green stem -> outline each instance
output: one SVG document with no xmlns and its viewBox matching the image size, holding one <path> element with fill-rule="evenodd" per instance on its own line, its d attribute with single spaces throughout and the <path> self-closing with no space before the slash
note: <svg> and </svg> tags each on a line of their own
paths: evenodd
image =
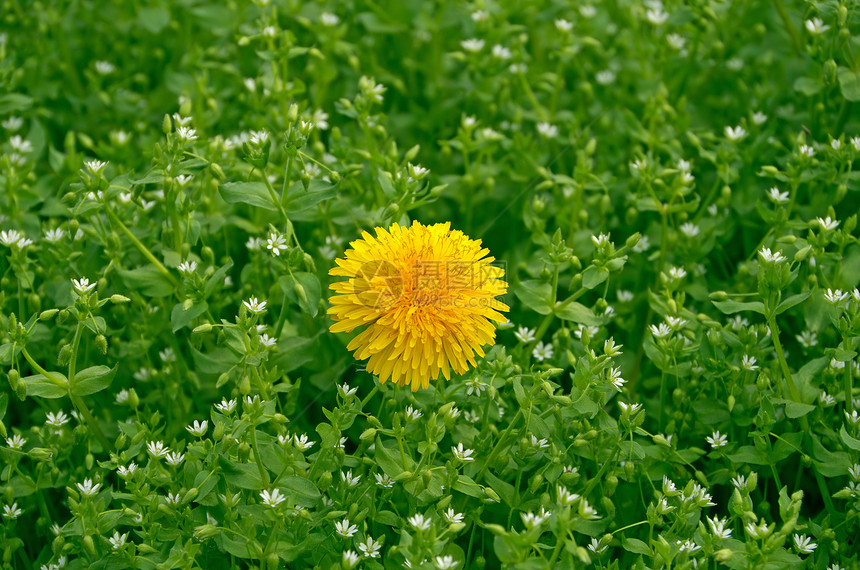
<svg viewBox="0 0 860 570">
<path fill-rule="evenodd" d="M 108 217 L 130 240 L 141 253 L 157 268 L 159 272 L 163 274 L 171 283 L 174 287 L 178 284 L 175 278 L 167 269 L 152 253 L 144 244 L 140 242 L 123 222 L 106 206 L 105 211 Z"/>
<path fill-rule="evenodd" d="M 269 478 L 267 470 L 263 467 L 256 435 L 256 426 L 253 426 L 251 430 L 251 443 L 254 455 L 254 458 L 264 485 L 267 489 L 269 486 Z"/>
<path fill-rule="evenodd" d="M 794 48 L 797 54 L 802 54 L 803 50 L 800 38 L 781 0 L 773 0 L 774 7 L 775 7 L 792 42 Z"/>
<path fill-rule="evenodd" d="M 285 226 L 289 227 L 290 222 L 283 205 L 277 195 L 271 183 L 268 179 L 268 177 L 265 170 L 261 169 L 262 178 L 267 189 L 270 195 L 272 202 L 278 207 L 279 211 L 283 218 L 285 223 Z"/>
<path fill-rule="evenodd" d="M 501 451 L 502 447 L 506 442 L 506 440 L 515 425 L 523 415 L 522 409 L 518 409 L 515 416 L 500 437 L 480 471 L 475 478 L 476 483 L 480 481 L 490 465 L 492 464 L 496 457 Z"/>
<path fill-rule="evenodd" d="M 779 330 L 775 322 L 775 318 L 771 316 L 767 319 L 774 347 L 777 354 L 777 358 L 789 389 L 792 400 L 799 403 L 801 402 L 801 396 L 795 384 L 784 354 L 779 337 Z"/>
<path fill-rule="evenodd" d="M 81 321 L 79 320 L 76 326 L 75 334 L 73 342 L 73 346 L 68 368 L 68 381 L 70 386 L 73 385 L 73 381 L 76 369 L 77 356 L 80 344 L 81 330 Z"/>
</svg>

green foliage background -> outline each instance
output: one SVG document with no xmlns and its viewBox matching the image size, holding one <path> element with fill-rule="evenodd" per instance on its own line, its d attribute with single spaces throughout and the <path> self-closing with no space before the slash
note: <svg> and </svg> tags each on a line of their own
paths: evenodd
<svg viewBox="0 0 860 570">
<path fill-rule="evenodd" d="M 857 408 L 860 254 L 857 238 L 860 73 L 857 2 L 604 1 L 587 4 L 540 0 L 514 3 L 229 1 L 117 2 L 0 0 L 0 358 L 4 379 L 0 394 L 1 561 L 5 568 L 352 568 L 579 568 L 857 568 L 860 430 Z M 475 371 L 416 393 L 377 383 L 345 349 L 350 336 L 330 334 L 325 309 L 332 260 L 365 230 L 413 221 L 450 223 L 483 243 L 506 266 L 511 320 Z M 160 441 L 176 454 L 169 459 L 153 444 Z"/>
</svg>

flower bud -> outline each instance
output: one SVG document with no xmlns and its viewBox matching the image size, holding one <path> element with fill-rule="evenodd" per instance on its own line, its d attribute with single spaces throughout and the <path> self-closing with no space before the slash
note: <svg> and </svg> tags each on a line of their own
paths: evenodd
<svg viewBox="0 0 860 570">
<path fill-rule="evenodd" d="M 11 387 L 14 392 L 18 389 L 20 374 L 15 368 L 9 370 L 8 375 L 8 379 Z"/>
<path fill-rule="evenodd" d="M 44 321 L 45 320 L 49 320 L 55 316 L 59 311 L 58 309 L 51 309 L 44 311 L 40 314 L 39 319 Z"/>
<path fill-rule="evenodd" d="M 162 123 L 162 130 L 165 135 L 171 133 L 173 129 L 172 124 L 172 120 L 169 114 L 165 114 Z"/>
<path fill-rule="evenodd" d="M 105 356 L 107 352 L 107 340 L 105 336 L 100 334 L 95 338 L 95 344 L 98 350 Z"/>
<path fill-rule="evenodd" d="M 251 449 L 250 445 L 246 442 L 241 442 L 238 447 L 237 453 L 239 462 L 244 463 L 248 461 L 250 454 Z"/>
<path fill-rule="evenodd" d="M 91 556 L 95 556 L 95 547 L 93 539 L 91 535 L 85 535 L 82 542 L 85 549 Z"/>
</svg>

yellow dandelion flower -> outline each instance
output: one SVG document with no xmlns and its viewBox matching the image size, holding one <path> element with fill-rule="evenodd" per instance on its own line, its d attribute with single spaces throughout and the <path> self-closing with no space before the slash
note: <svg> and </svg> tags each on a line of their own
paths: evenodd
<svg viewBox="0 0 860 570">
<path fill-rule="evenodd" d="M 495 344 L 495 325 L 490 321 L 503 322 L 507 319 L 499 311 L 508 311 L 509 307 L 495 298 L 507 291 L 503 268 L 492 265 L 494 259 L 478 240 L 473 240 L 447 223 L 426 226 L 416 221 L 409 228 L 395 223 L 387 230 L 377 226 L 375 238 L 365 231 L 351 246 L 328 274 L 349 279 L 329 285 L 335 293 L 329 300 L 332 307 L 327 311 L 334 321 L 331 332 L 349 332 L 360 326 L 367 327 L 346 346 L 358 360 L 368 360 L 367 369 L 383 383 L 390 379 L 400 385 L 410 384 L 412 391 L 428 387 L 430 379 L 436 379 L 440 372 L 449 380 L 452 369 L 460 375 L 476 364 L 474 354 L 484 357 L 482 346 Z"/>
</svg>

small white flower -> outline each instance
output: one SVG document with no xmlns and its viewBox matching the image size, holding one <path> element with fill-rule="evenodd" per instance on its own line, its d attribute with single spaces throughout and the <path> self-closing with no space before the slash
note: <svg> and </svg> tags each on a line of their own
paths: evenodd
<svg viewBox="0 0 860 570">
<path fill-rule="evenodd" d="M 539 341 L 532 351 L 532 355 L 537 361 L 542 362 L 553 357 L 554 352 L 552 344 L 546 344 L 541 341 Z"/>
<path fill-rule="evenodd" d="M 477 10 L 471 14 L 472 20 L 476 22 L 482 22 L 487 20 L 489 16 L 488 12 L 484 10 Z"/>
<path fill-rule="evenodd" d="M 105 61 L 96 61 L 94 65 L 97 72 L 102 75 L 109 75 L 115 71 L 115 67 L 112 63 Z"/>
<path fill-rule="evenodd" d="M 480 381 L 479 377 L 473 377 L 465 381 L 467 389 L 466 391 L 467 395 L 473 395 L 479 396 L 487 389 L 488 385 Z"/>
<path fill-rule="evenodd" d="M 781 192 L 777 187 L 773 187 L 768 190 L 768 197 L 776 204 L 786 204 L 789 200 L 789 192 Z"/>
<path fill-rule="evenodd" d="M 233 412 L 237 404 L 237 400 L 235 399 L 227 400 L 223 398 L 220 403 L 214 405 L 215 408 L 220 412 L 224 414 L 229 414 Z"/>
<path fill-rule="evenodd" d="M 411 406 L 407 406 L 405 413 L 408 420 L 414 421 L 419 419 L 423 415 L 421 411 L 415 409 Z"/>
<path fill-rule="evenodd" d="M 818 343 L 817 337 L 817 333 L 813 331 L 805 330 L 795 337 L 801 345 L 805 348 L 810 348 L 816 346 Z"/>
<path fill-rule="evenodd" d="M 11 116 L 4 120 L 0 124 L 5 129 L 9 131 L 14 132 L 18 130 L 22 127 L 23 123 L 23 118 L 15 116 Z"/>
<path fill-rule="evenodd" d="M 512 52 L 507 48 L 501 45 L 497 44 L 492 47 L 492 55 L 496 58 L 502 60 L 508 60 L 512 58 Z"/>
<path fill-rule="evenodd" d="M 849 468 L 849 474 L 851 478 L 855 481 L 860 481 L 860 464 L 854 464 L 853 466 Z"/>
<path fill-rule="evenodd" d="M 559 133 L 558 127 L 548 122 L 539 122 L 536 127 L 539 134 L 545 138 L 551 139 L 557 137 Z"/>
<path fill-rule="evenodd" d="M 677 51 L 682 51 L 686 43 L 686 38 L 676 33 L 671 33 L 666 35 L 666 40 L 669 46 Z"/>
<path fill-rule="evenodd" d="M 275 508 L 286 500 L 286 497 L 280 493 L 279 489 L 276 488 L 271 491 L 264 490 L 259 494 L 264 504 L 270 507 Z"/>
<path fill-rule="evenodd" d="M 839 361 L 834 358 L 832 358 L 830 362 L 830 367 L 837 370 L 841 370 L 845 368 L 845 362 Z"/>
<path fill-rule="evenodd" d="M 597 236 L 592 235 L 590 240 L 594 243 L 595 247 L 605 247 L 611 244 L 611 239 L 609 234 L 602 233 Z"/>
<path fill-rule="evenodd" d="M 679 545 L 679 552 L 694 552 L 702 548 L 693 542 L 689 540 L 683 542 L 679 540 L 675 542 Z"/>
<path fill-rule="evenodd" d="M 852 146 L 854 150 L 855 151 L 860 152 L 860 136 L 856 137 L 852 137 L 850 140 Z"/>
<path fill-rule="evenodd" d="M 129 390 L 124 389 L 116 394 L 115 401 L 119 404 L 123 404 L 127 402 L 129 398 Z"/>
<path fill-rule="evenodd" d="M 117 550 L 121 548 L 125 545 L 127 541 L 128 533 L 120 535 L 118 531 L 115 531 L 113 535 L 109 540 L 109 542 L 113 550 Z"/>
<path fill-rule="evenodd" d="M 459 563 L 454 560 L 453 556 L 449 555 L 445 555 L 443 556 L 436 556 L 433 560 L 435 567 L 439 570 L 451 570 L 457 567 Z"/>
<path fill-rule="evenodd" d="M 459 443 L 456 447 L 452 447 L 452 452 L 456 458 L 463 462 L 467 462 L 474 461 L 475 458 L 470 456 L 475 452 L 471 449 L 464 448 L 463 444 Z"/>
<path fill-rule="evenodd" d="M 414 165 L 408 162 L 407 169 L 411 177 L 416 180 L 419 180 L 423 178 L 429 173 L 429 169 L 424 167 L 420 165 Z"/>
<path fill-rule="evenodd" d="M 686 222 L 680 226 L 680 230 L 686 237 L 691 238 L 697 236 L 700 232 L 700 228 L 696 225 L 690 222 Z"/>
<path fill-rule="evenodd" d="M 82 296 L 92 290 L 96 285 L 96 283 L 90 283 L 88 279 L 84 277 L 79 280 L 73 279 L 72 280 L 73 287 L 78 294 L 78 295 Z"/>
<path fill-rule="evenodd" d="M 831 143 L 831 148 L 835 151 L 841 150 L 842 144 L 841 140 L 837 139 L 832 139 L 830 145 Z"/>
<path fill-rule="evenodd" d="M 194 273 L 196 270 L 198 265 L 196 261 L 184 261 L 179 264 L 177 268 L 181 273 L 189 275 Z"/>
<path fill-rule="evenodd" d="M 180 188 L 186 188 L 193 178 L 192 176 L 186 175 L 180 175 L 176 176 L 175 180 L 179 187 Z"/>
<path fill-rule="evenodd" d="M 484 40 L 473 38 L 462 41 L 460 44 L 463 49 L 468 52 L 474 53 L 478 52 L 482 50 L 485 44 Z"/>
<path fill-rule="evenodd" d="M 661 497 L 656 505 L 656 509 L 660 515 L 665 515 L 674 510 L 676 507 L 668 504 L 666 497 Z"/>
<path fill-rule="evenodd" d="M 3 517 L 12 520 L 17 519 L 24 512 L 18 507 L 16 502 L 11 505 L 3 505 Z"/>
<path fill-rule="evenodd" d="M 91 479 L 87 478 L 81 483 L 75 484 L 82 495 L 87 497 L 91 497 L 95 496 L 98 492 L 100 487 L 100 483 L 94 483 Z"/>
<path fill-rule="evenodd" d="M 354 395 L 357 391 L 357 387 L 351 387 L 346 383 L 338 385 L 338 388 L 344 398 Z"/>
<path fill-rule="evenodd" d="M 814 148 L 808 145 L 804 144 L 799 147 L 799 153 L 803 156 L 810 158 L 814 156 L 815 152 Z"/>
<path fill-rule="evenodd" d="M 445 416 L 447 418 L 451 420 L 453 420 L 460 416 L 460 410 L 456 406 L 452 406 L 448 411 Z"/>
<path fill-rule="evenodd" d="M 320 130 L 327 130 L 329 127 L 328 119 L 329 121 L 329 114 L 319 108 L 313 112 L 311 119 L 316 128 Z"/>
<path fill-rule="evenodd" d="M 569 506 L 581 497 L 577 494 L 568 492 L 568 489 L 558 484 L 557 489 L 557 501 L 560 506 Z"/>
<path fill-rule="evenodd" d="M 431 525 L 431 521 L 425 518 L 423 514 L 418 513 L 412 516 L 407 519 L 410 525 L 417 530 L 425 530 L 429 529 Z"/>
<path fill-rule="evenodd" d="M 179 465 L 184 459 L 185 455 L 184 453 L 174 452 L 169 452 L 165 458 L 167 463 L 175 467 Z"/>
<path fill-rule="evenodd" d="M 642 404 L 638 403 L 629 404 L 624 402 L 619 401 L 618 404 L 622 410 L 624 414 L 634 415 L 642 408 Z"/>
<path fill-rule="evenodd" d="M 573 28 L 572 22 L 562 18 L 554 20 L 554 24 L 557 30 L 563 33 L 570 32 Z"/>
<path fill-rule="evenodd" d="M 835 405 L 836 401 L 834 397 L 823 390 L 819 396 L 819 400 L 821 404 L 825 407 L 829 407 Z"/>
<path fill-rule="evenodd" d="M 727 138 L 732 141 L 739 141 L 746 137 L 747 133 L 742 126 L 734 126 L 736 127 L 727 126 L 724 131 Z"/>
<path fill-rule="evenodd" d="M 586 547 L 590 550 L 595 554 L 601 554 L 607 550 L 608 545 L 602 545 L 600 541 L 596 538 L 592 538 L 590 542 Z"/>
<path fill-rule="evenodd" d="M 19 434 L 15 434 L 12 438 L 6 438 L 6 443 L 8 447 L 12 449 L 21 450 L 25 444 L 27 440 Z"/>
<path fill-rule="evenodd" d="M 650 239 L 647 235 L 643 235 L 638 242 L 633 248 L 633 251 L 637 253 L 643 253 L 649 249 L 651 245 Z"/>
<path fill-rule="evenodd" d="M 104 169 L 108 163 L 108 162 L 97 160 L 91 160 L 85 162 L 85 166 L 90 173 L 94 175 L 99 175 Z"/>
<path fill-rule="evenodd" d="M 266 243 L 266 247 L 276 256 L 280 256 L 281 251 L 287 250 L 288 248 L 286 237 L 280 234 L 274 232 L 269 234 Z"/>
<path fill-rule="evenodd" d="M 634 297 L 633 292 L 628 290 L 616 290 L 616 296 L 619 303 L 628 303 L 632 301 Z"/>
<path fill-rule="evenodd" d="M 179 138 L 184 142 L 192 142 L 197 139 L 196 130 L 183 126 L 181 126 L 176 129 L 176 133 Z"/>
<path fill-rule="evenodd" d="M 369 535 L 364 543 L 359 543 L 358 548 L 362 553 L 366 557 L 371 558 L 375 558 L 379 556 L 379 551 L 382 545 L 382 543 L 378 541 L 374 541 Z"/>
<path fill-rule="evenodd" d="M 757 110 L 752 116 L 752 122 L 756 125 L 762 125 L 767 121 L 768 117 L 763 113 Z"/>
<path fill-rule="evenodd" d="M 342 553 L 342 560 L 343 564 L 348 568 L 353 568 L 357 565 L 360 560 L 360 556 L 355 552 L 351 550 L 347 550 Z"/>
<path fill-rule="evenodd" d="M 798 535 L 793 535 L 793 540 L 795 547 L 799 553 L 806 554 L 810 554 L 814 552 L 817 547 L 817 543 L 812 542 L 812 538 L 806 535 Z"/>
<path fill-rule="evenodd" d="M 828 288 L 824 295 L 824 299 L 829 303 L 835 306 L 843 305 L 848 298 L 849 294 L 839 289 L 832 289 Z"/>
<path fill-rule="evenodd" d="M 257 146 L 261 146 L 267 142 L 269 138 L 269 133 L 264 130 L 259 131 L 251 131 L 249 138 L 249 142 Z"/>
<path fill-rule="evenodd" d="M 266 309 L 267 301 L 258 301 L 257 297 L 252 297 L 248 300 L 243 301 L 243 305 L 252 313 L 257 314 L 263 313 Z"/>
<path fill-rule="evenodd" d="M 581 16 L 587 19 L 591 19 L 595 16 L 597 12 L 595 7 L 587 4 L 579 7 L 579 11 Z"/>
<path fill-rule="evenodd" d="M 45 240 L 51 243 L 57 243 L 63 240 L 65 233 L 62 229 L 56 228 L 46 230 L 45 235 Z"/>
<path fill-rule="evenodd" d="M 740 491 L 742 490 L 746 490 L 747 482 L 747 478 L 743 475 L 738 475 L 732 479 L 732 483 L 734 487 Z"/>
<path fill-rule="evenodd" d="M 302 434 L 298 435 L 294 435 L 293 442 L 297 449 L 301 451 L 305 451 L 311 448 L 316 442 L 310 440 L 306 434 Z M 361 479 L 360 477 L 356 477 L 356 481 Z M 350 484 L 350 486 L 354 486 L 354 484 Z"/>
<path fill-rule="evenodd" d="M 820 226 L 822 230 L 827 231 L 831 231 L 837 228 L 840 222 L 832 219 L 828 216 L 822 219 L 819 216 L 816 220 Z"/>
<path fill-rule="evenodd" d="M 718 431 L 714 431 L 711 436 L 706 437 L 706 441 L 710 444 L 712 448 L 717 449 L 726 446 L 728 442 L 727 436 L 724 434 L 722 434 Z"/>
<path fill-rule="evenodd" d="M 778 251 L 772 252 L 769 248 L 763 247 L 759 252 L 759 254 L 764 261 L 770 263 L 781 263 L 787 259 L 782 253 Z"/>
<path fill-rule="evenodd" d="M 181 504 L 182 496 L 178 493 L 171 493 L 169 492 L 165 498 L 165 499 L 168 504 L 177 505 Z"/>
<path fill-rule="evenodd" d="M 616 76 L 615 72 L 611 70 L 608 69 L 599 71 L 595 75 L 595 80 L 598 84 L 603 85 L 609 85 L 615 82 Z"/>
<path fill-rule="evenodd" d="M 346 472 L 341 472 L 341 479 L 350 487 L 354 487 L 358 485 L 361 479 L 360 475 L 353 476 L 351 469 Z"/>
<path fill-rule="evenodd" d="M 341 521 L 335 522 L 335 527 L 337 534 L 345 538 L 349 538 L 356 534 L 358 530 L 356 525 L 350 525 L 348 518 Z"/>
<path fill-rule="evenodd" d="M 608 380 L 613 386 L 616 390 L 621 391 L 626 381 L 621 375 L 620 369 L 616 367 L 609 368 L 608 376 Z"/>
<path fill-rule="evenodd" d="M 458 524 L 463 522 L 464 518 L 464 514 L 460 513 L 456 513 L 453 508 L 448 508 L 446 512 L 443 513 L 443 518 L 450 524 Z"/>
<path fill-rule="evenodd" d="M 117 471 L 119 475 L 125 478 L 133 475 L 136 471 L 138 467 L 136 463 L 132 462 L 127 467 L 121 465 L 117 467 Z"/>
<path fill-rule="evenodd" d="M 13 135 L 8 141 L 10 146 L 16 151 L 20 153 L 25 154 L 32 152 L 33 148 L 32 144 L 29 140 L 25 139 L 18 135 Z"/>
<path fill-rule="evenodd" d="M 760 367 L 756 363 L 756 357 L 744 354 L 742 359 L 741 366 L 744 370 L 752 371 L 756 370 Z"/>
<path fill-rule="evenodd" d="M 858 423 L 860 423 L 860 415 L 858 415 L 858 411 L 854 410 L 849 415 L 849 411 L 845 411 L 846 421 L 853 427 L 857 427 Z"/>
<path fill-rule="evenodd" d="M 662 323 L 658 325 L 649 325 L 649 329 L 652 335 L 657 338 L 666 338 L 672 334 L 672 330 L 666 323 Z"/>
<path fill-rule="evenodd" d="M 547 439 L 543 438 L 538 439 L 535 435 L 531 434 L 530 439 L 531 445 L 538 450 L 548 448 L 549 446 Z"/>
<path fill-rule="evenodd" d="M 328 12 L 323 12 L 320 16 L 320 20 L 323 25 L 327 27 L 333 27 L 337 25 L 340 21 L 338 16 L 332 13 Z"/>
<path fill-rule="evenodd" d="M 271 337 L 269 335 L 264 333 L 258 337 L 260 344 L 265 347 L 269 348 L 275 346 L 279 339 Z"/>
<path fill-rule="evenodd" d="M 707 520 L 714 536 L 721 539 L 727 539 L 731 537 L 732 529 L 725 527 L 728 519 L 721 519 L 717 517 L 712 518 L 707 516 Z"/>
<path fill-rule="evenodd" d="M 687 274 L 686 270 L 681 267 L 672 267 L 669 271 L 669 276 L 674 280 L 680 280 L 684 278 Z"/>
<path fill-rule="evenodd" d="M 376 480 L 376 484 L 381 487 L 386 488 L 393 488 L 394 482 L 387 474 L 381 473 L 375 473 L 374 475 Z"/>
<path fill-rule="evenodd" d="M 647 10 L 645 15 L 649 22 L 656 26 L 659 26 L 665 23 L 668 19 L 669 15 L 663 11 L 662 5 L 656 4 Z"/>
<path fill-rule="evenodd" d="M 147 450 L 150 455 L 155 458 L 164 457 L 170 452 L 169 448 L 165 447 L 162 441 L 151 441 L 147 443 Z"/>
<path fill-rule="evenodd" d="M 51 426 L 59 428 L 68 423 L 69 417 L 61 410 L 55 413 L 49 411 L 46 416 L 46 420 L 45 424 Z"/>
<path fill-rule="evenodd" d="M 167 364 L 176 361 L 176 356 L 175 351 L 170 347 L 168 347 L 158 353 L 159 357 L 163 363 Z"/>
<path fill-rule="evenodd" d="M 550 518 L 551 514 L 545 510 L 542 506 L 538 514 L 532 512 L 524 513 L 520 513 L 524 524 L 528 528 L 532 529 L 540 526 Z"/>
<path fill-rule="evenodd" d="M 599 332 L 599 328 L 595 326 L 590 326 L 580 325 L 574 332 L 574 336 L 581 341 L 583 334 L 587 333 L 588 338 L 594 338 Z"/>
<path fill-rule="evenodd" d="M 816 17 L 816 18 L 809 19 L 804 22 L 806 28 L 811 34 L 815 35 L 819 35 L 825 32 L 830 29 L 830 26 L 824 24 L 822 20 Z"/>
</svg>

